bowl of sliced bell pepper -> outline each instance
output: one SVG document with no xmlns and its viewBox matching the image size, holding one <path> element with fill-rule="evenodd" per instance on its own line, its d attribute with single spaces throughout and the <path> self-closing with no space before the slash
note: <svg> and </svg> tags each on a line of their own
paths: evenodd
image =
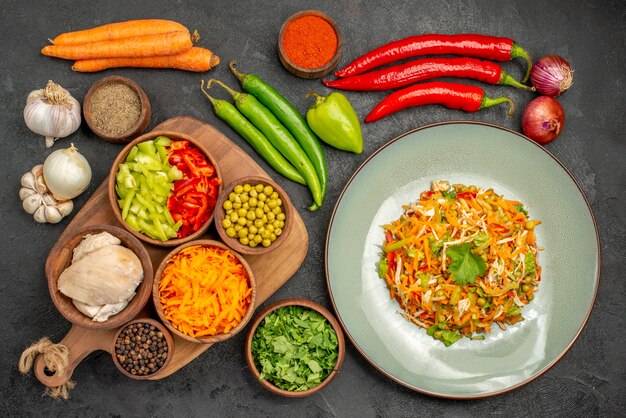
<svg viewBox="0 0 626 418">
<path fill-rule="evenodd" d="M 164 131 L 152 131 L 137 138 L 128 144 L 120 153 L 113 163 L 108 180 L 108 191 L 110 204 L 117 219 L 129 232 L 144 242 L 159 246 L 177 246 L 202 236 L 213 221 L 216 202 L 222 188 L 222 175 L 217 161 L 202 143 L 190 136 L 176 132 Z"/>
</svg>

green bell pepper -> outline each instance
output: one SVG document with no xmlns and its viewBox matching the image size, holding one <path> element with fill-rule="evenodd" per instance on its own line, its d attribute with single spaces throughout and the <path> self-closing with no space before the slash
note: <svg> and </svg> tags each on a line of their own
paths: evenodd
<svg viewBox="0 0 626 418">
<path fill-rule="evenodd" d="M 309 126 L 319 138 L 329 145 L 341 150 L 352 152 L 359 154 L 363 151 L 363 141 L 360 123 L 358 118 L 354 109 L 346 97 L 342 93 L 334 92 L 327 96 L 321 96 L 311 91 L 306 97 L 314 96 L 316 101 L 309 109 L 306 116 Z"/>
</svg>

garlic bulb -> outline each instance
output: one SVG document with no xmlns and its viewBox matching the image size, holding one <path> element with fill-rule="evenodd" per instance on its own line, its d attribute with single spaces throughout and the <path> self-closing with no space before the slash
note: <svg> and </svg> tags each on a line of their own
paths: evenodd
<svg viewBox="0 0 626 418">
<path fill-rule="evenodd" d="M 24 112 L 24 119 L 27 126 L 34 132 L 45 136 L 46 147 L 51 148 L 56 139 L 65 137 L 71 134 L 77 130 L 81 123 L 81 108 L 80 104 L 76 99 L 72 97 L 68 91 L 52 81 L 49 80 L 45 88 L 33 91 L 28 95 Z"/>
<path fill-rule="evenodd" d="M 35 221 L 41 223 L 58 223 L 64 217 L 71 213 L 73 209 L 73 202 L 70 200 L 57 200 L 49 191 L 43 179 L 43 165 L 36 165 L 31 171 L 24 174 L 21 179 L 22 188 L 20 189 L 19 194 L 23 208 L 27 213 L 32 214 Z"/>
</svg>

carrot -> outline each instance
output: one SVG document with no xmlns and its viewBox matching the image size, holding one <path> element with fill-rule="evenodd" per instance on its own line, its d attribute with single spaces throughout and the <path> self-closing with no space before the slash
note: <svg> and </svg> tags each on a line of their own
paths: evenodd
<svg viewBox="0 0 626 418">
<path fill-rule="evenodd" d="M 198 337 L 227 333 L 238 325 L 250 307 L 252 292 L 245 268 L 229 250 L 211 246 L 195 245 L 184 249 L 170 259 L 162 274 L 162 278 L 159 284 L 159 298 L 165 316 L 176 329 L 189 336 Z"/>
<path fill-rule="evenodd" d="M 49 45 L 43 48 L 40 52 L 44 55 L 74 60 L 101 58 L 136 57 L 148 57 L 177 54 L 192 48 L 192 41 L 188 31 L 177 31 L 160 34 L 140 36 L 79 44 L 61 45 Z"/>
<path fill-rule="evenodd" d="M 183 70 L 197 72 L 202 72 L 210 70 L 220 63 L 219 57 L 207 49 L 199 47 L 193 47 L 186 51 L 175 55 L 148 57 L 130 58 L 107 58 L 80 60 L 74 63 L 72 70 L 79 72 L 95 72 L 111 68 L 125 67 L 160 68 L 166 68 Z"/>
<path fill-rule="evenodd" d="M 59 35 L 50 42 L 55 45 L 60 45 L 79 44 L 131 37 L 180 31 L 189 31 L 186 27 L 177 22 L 159 19 L 144 19 L 142 20 L 132 20 L 107 24 L 84 30 L 70 32 L 64 33 Z"/>
</svg>

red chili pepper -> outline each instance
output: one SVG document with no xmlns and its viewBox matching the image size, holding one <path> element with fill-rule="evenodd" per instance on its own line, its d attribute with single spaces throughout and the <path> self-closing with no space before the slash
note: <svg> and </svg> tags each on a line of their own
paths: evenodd
<svg viewBox="0 0 626 418">
<path fill-rule="evenodd" d="M 375 91 L 399 88 L 417 82 L 442 77 L 452 77 L 473 79 L 495 85 L 507 85 L 531 91 L 535 91 L 534 87 L 523 85 L 509 75 L 497 64 L 487 61 L 463 57 L 461 58 L 429 58 L 416 60 L 374 71 L 329 81 L 322 79 L 323 84 L 329 87 L 343 90 L 366 91 Z"/>
<path fill-rule="evenodd" d="M 424 34 L 405 38 L 385 44 L 361 56 L 340 70 L 335 71 L 335 75 L 339 77 L 352 76 L 395 61 L 422 55 L 458 55 L 475 57 L 504 62 L 517 58 L 523 58 L 527 63 L 527 72 L 522 82 L 527 81 L 532 65 L 530 55 L 510 38 L 498 37 L 476 34 L 458 34 L 454 35 L 438 34 Z"/>
<path fill-rule="evenodd" d="M 370 113 L 365 119 L 366 123 L 373 122 L 398 111 L 413 107 L 431 104 L 439 104 L 452 109 L 457 109 L 469 112 L 473 112 L 505 102 L 510 104 L 509 116 L 513 113 L 514 105 L 511 99 L 505 96 L 494 98 L 487 97 L 482 88 L 458 83 L 438 82 L 427 82 L 400 89 L 383 99 Z"/>
<path fill-rule="evenodd" d="M 492 230 L 497 233 L 505 234 L 506 233 L 510 230 L 502 225 L 495 223 L 493 223 L 490 225 Z"/>
<path fill-rule="evenodd" d="M 472 192 L 468 191 L 469 192 L 464 192 L 458 193 L 456 194 L 456 198 L 465 198 L 463 199 L 475 198 L 477 194 L 476 192 Z"/>
</svg>

